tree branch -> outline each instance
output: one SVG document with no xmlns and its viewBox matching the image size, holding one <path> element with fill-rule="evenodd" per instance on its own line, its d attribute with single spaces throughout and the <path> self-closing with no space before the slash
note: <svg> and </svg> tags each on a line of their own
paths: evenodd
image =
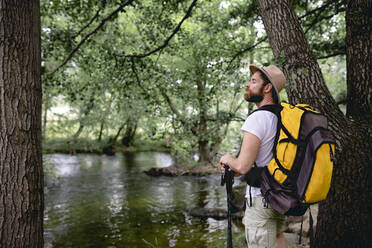
<svg viewBox="0 0 372 248">
<path fill-rule="evenodd" d="M 147 91 L 143 87 L 140 81 L 136 68 L 134 59 L 132 57 L 131 62 L 131 67 L 136 79 L 138 85 L 146 95 L 147 96 L 149 97 L 150 96 Z"/>
<path fill-rule="evenodd" d="M 229 118 L 229 122 L 227 122 L 227 124 L 231 122 L 231 121 L 244 122 L 246 119 L 240 116 L 236 116 L 235 114 L 231 114 L 231 117 Z M 207 117 L 206 120 L 212 122 L 220 122 L 220 119 L 217 118 Z"/>
<path fill-rule="evenodd" d="M 337 101 L 337 105 L 345 105 L 349 102 L 348 101 L 347 99 L 341 99 L 343 100 Z"/>
<path fill-rule="evenodd" d="M 320 13 L 318 13 L 316 19 L 311 23 L 309 28 L 307 29 L 305 33 L 313 27 L 313 25 L 314 25 L 321 20 L 324 20 L 318 18 L 322 12 L 326 10 L 330 5 L 336 2 L 339 2 L 336 0 L 330 0 L 330 1 L 319 7 L 306 13 L 297 19 L 301 20 L 308 16 L 320 11 Z M 255 48 L 260 44 L 267 40 L 267 36 L 264 37 L 264 38 L 260 40 L 255 44 L 247 48 L 246 48 L 234 55 L 232 59 L 230 60 L 228 68 L 229 68 L 232 62 L 238 57 L 251 50 Z M 343 7 L 340 12 L 339 10 L 336 14 L 345 10 Z M 343 3 L 344 3 L 344 1 L 340 2 Z"/>
<path fill-rule="evenodd" d="M 346 8 L 341 8 L 335 13 L 331 15 L 327 16 L 321 18 L 320 16 L 322 13 L 323 12 L 318 13 L 314 20 L 308 25 L 306 31 L 305 29 L 304 33 L 307 34 L 309 30 L 310 31 L 312 27 L 316 25 L 318 23 L 324 20 L 330 19 L 334 16 L 341 12 L 346 11 Z"/>
<path fill-rule="evenodd" d="M 244 49 L 235 54 L 231 60 L 229 61 L 227 69 L 228 68 L 230 68 L 230 66 L 235 59 L 245 53 L 253 49 L 259 45 L 260 44 L 267 40 L 267 36 L 266 36 L 260 40 L 256 43 L 251 46 Z"/>
<path fill-rule="evenodd" d="M 42 80 L 45 80 L 49 78 L 66 64 L 85 42 L 94 34 L 108 21 L 113 17 L 123 10 L 126 6 L 130 5 L 135 1 L 133 0 L 128 0 L 128 1 L 124 3 L 121 5 L 102 20 L 99 25 L 84 37 L 79 43 L 70 53 L 64 60 L 62 63 L 49 73 L 48 73 L 44 76 Z"/>
<path fill-rule="evenodd" d="M 241 106 L 245 101 L 246 100 L 242 100 L 237 106 L 233 112 L 234 114 L 239 110 Z"/>
<path fill-rule="evenodd" d="M 337 56 L 342 55 L 346 55 L 346 51 L 339 51 L 337 52 L 323 56 L 320 56 L 316 58 L 318 59 L 326 59 L 328 58 Z"/>
<path fill-rule="evenodd" d="M 86 29 L 100 16 L 100 12 L 105 8 L 106 4 L 106 0 L 102 0 L 102 5 L 101 3 L 102 8 L 99 8 L 96 13 L 90 21 L 84 26 L 74 35 L 73 34 L 72 39 L 74 39 L 78 36 Z"/>
<path fill-rule="evenodd" d="M 155 49 L 144 54 L 140 54 L 126 55 L 123 57 L 138 58 L 143 58 L 151 55 L 166 47 L 170 41 L 174 36 L 180 29 L 184 21 L 191 16 L 191 12 L 193 8 L 196 4 L 197 0 L 194 0 L 188 9 L 187 13 L 186 14 L 169 37 L 164 41 L 162 45 L 156 48 Z"/>
<path fill-rule="evenodd" d="M 165 92 L 165 91 L 161 89 L 161 91 L 160 89 L 162 95 L 168 104 L 173 113 L 176 115 L 177 119 L 179 119 L 182 124 L 185 125 L 187 124 L 187 122 L 185 118 L 176 108 L 169 97 Z"/>
<path fill-rule="evenodd" d="M 133 73 L 135 76 L 136 81 L 138 85 L 143 92 L 150 100 L 151 96 L 147 91 L 142 85 L 139 77 L 137 71 L 134 59 L 133 57 L 131 60 L 131 66 Z M 155 99 L 156 103 L 160 105 L 158 101 L 157 100 L 157 99 L 153 98 L 154 99 Z"/>
<path fill-rule="evenodd" d="M 297 18 L 300 20 L 317 12 L 317 11 L 321 11 L 321 12 L 323 11 L 331 5 L 332 3 L 337 2 L 339 1 L 337 0 L 330 0 L 330 1 L 319 7 L 308 12 L 307 12 L 303 15 Z"/>
<path fill-rule="evenodd" d="M 171 110 L 176 116 L 177 120 L 179 120 L 183 125 L 187 125 L 187 123 L 188 123 L 186 119 L 176 108 L 170 98 L 163 89 L 160 89 L 161 94 L 168 104 Z M 151 96 L 143 87 L 140 82 L 140 80 L 135 66 L 135 62 L 134 59 L 136 58 L 131 58 L 132 66 L 132 70 L 135 75 L 135 76 L 137 83 L 142 90 L 146 95 L 147 97 L 151 98 Z M 196 126 L 194 124 L 191 128 L 192 133 L 195 135 L 197 134 Z M 156 98 L 155 101 L 159 106 L 160 104 Z"/>
<path fill-rule="evenodd" d="M 160 106 L 161 104 L 158 98 L 154 97 L 150 94 L 147 91 L 143 86 L 139 77 L 138 74 L 135 63 L 135 59 L 133 58 L 131 58 L 131 66 L 133 73 L 135 76 L 136 81 L 138 85 L 144 94 L 148 99 L 152 99 L 156 104 Z"/>
</svg>

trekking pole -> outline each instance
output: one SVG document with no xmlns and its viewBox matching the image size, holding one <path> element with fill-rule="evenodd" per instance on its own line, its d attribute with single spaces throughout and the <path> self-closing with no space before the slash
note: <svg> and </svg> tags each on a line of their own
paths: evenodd
<svg viewBox="0 0 372 248">
<path fill-rule="evenodd" d="M 230 170 L 228 165 L 224 164 L 225 173 L 222 175 L 221 176 L 221 185 L 222 187 L 225 183 L 226 185 L 227 200 L 228 212 L 228 223 L 227 238 L 228 238 L 227 242 L 227 246 L 228 248 L 232 248 L 232 239 L 231 220 L 231 216 L 232 202 L 231 204 L 232 198 L 232 186 L 234 182 L 234 171 Z"/>
</svg>

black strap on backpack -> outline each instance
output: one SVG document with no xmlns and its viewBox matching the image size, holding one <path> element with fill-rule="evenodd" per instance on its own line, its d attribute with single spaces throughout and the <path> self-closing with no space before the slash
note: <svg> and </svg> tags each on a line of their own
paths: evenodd
<svg viewBox="0 0 372 248">
<path fill-rule="evenodd" d="M 261 111 L 263 110 L 271 112 L 277 116 L 281 115 L 280 114 L 280 111 L 284 108 L 281 105 L 277 104 L 272 104 L 268 105 L 265 105 L 257 109 L 252 112 L 253 113 L 257 111 Z"/>
<path fill-rule="evenodd" d="M 309 209 L 309 232 L 308 230 L 310 242 L 310 247 L 314 247 L 314 241 L 313 224 L 313 219 L 310 206 L 309 205 L 308 211 Z M 300 228 L 299 239 L 298 244 L 301 245 L 302 243 L 302 239 L 303 223 L 304 217 L 302 214 L 301 224 Z"/>
<path fill-rule="evenodd" d="M 231 222 L 232 220 L 231 215 L 233 207 L 232 204 L 232 186 L 234 182 L 234 171 L 230 170 L 228 165 L 224 164 L 225 172 L 221 177 L 221 185 L 222 187 L 225 183 L 226 185 L 227 200 L 228 212 L 228 223 L 227 238 L 228 238 L 227 242 L 227 246 L 228 248 L 232 248 L 232 237 Z"/>
<path fill-rule="evenodd" d="M 259 188 L 261 185 L 261 176 L 264 169 L 264 167 L 258 167 L 255 162 L 255 166 L 252 167 L 250 171 L 243 176 L 243 179 L 248 185 Z M 279 119 L 280 115 L 280 111 L 282 110 L 282 106 L 277 104 L 272 104 L 274 105 L 265 105 L 253 111 L 252 114 L 257 111 L 267 111 L 271 112 L 277 116 Z M 273 149 L 274 155 L 275 153 L 275 147 L 274 145 Z M 280 128 L 279 124 L 277 128 Z M 276 140 L 274 143 L 275 144 Z"/>
</svg>

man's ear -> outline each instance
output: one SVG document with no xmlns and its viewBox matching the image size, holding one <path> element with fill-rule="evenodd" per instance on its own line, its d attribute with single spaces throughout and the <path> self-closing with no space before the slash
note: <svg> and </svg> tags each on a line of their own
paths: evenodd
<svg viewBox="0 0 372 248">
<path fill-rule="evenodd" d="M 273 85 L 270 83 L 269 83 L 265 85 L 264 90 L 265 93 L 268 93 L 273 89 Z"/>
</svg>

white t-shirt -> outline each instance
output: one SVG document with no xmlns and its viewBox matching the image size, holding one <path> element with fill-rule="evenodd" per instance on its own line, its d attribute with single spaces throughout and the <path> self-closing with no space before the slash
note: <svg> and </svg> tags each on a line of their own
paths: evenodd
<svg viewBox="0 0 372 248">
<path fill-rule="evenodd" d="M 273 153 L 272 151 L 276 132 L 277 128 L 277 116 L 269 111 L 257 111 L 248 116 L 248 117 L 241 128 L 242 132 L 246 131 L 254 135 L 259 138 L 261 142 L 258 155 L 255 162 L 258 167 L 263 167 L 267 165 L 273 157 Z M 252 187 L 251 192 L 252 197 L 255 197 L 261 195 L 260 188 Z M 244 197 L 249 198 L 249 185 L 247 185 L 246 196 Z M 249 152 L 248 150 L 244 152 Z"/>
</svg>

